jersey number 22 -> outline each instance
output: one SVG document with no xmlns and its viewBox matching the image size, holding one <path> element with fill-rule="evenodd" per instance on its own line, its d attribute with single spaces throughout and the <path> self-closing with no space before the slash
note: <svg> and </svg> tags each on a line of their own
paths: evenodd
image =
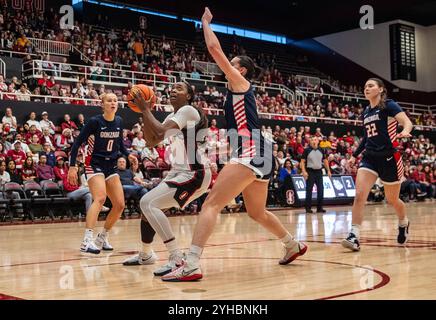
<svg viewBox="0 0 436 320">
<path fill-rule="evenodd" d="M 377 136 L 378 134 L 377 132 L 375 123 L 371 123 L 373 124 L 366 125 L 367 134 L 368 138 L 370 138 L 374 136 Z"/>
</svg>

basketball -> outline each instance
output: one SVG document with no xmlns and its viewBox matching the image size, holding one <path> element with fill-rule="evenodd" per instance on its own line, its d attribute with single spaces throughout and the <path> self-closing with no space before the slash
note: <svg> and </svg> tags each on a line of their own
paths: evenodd
<svg viewBox="0 0 436 320">
<path fill-rule="evenodd" d="M 128 105 L 131 110 L 137 113 L 141 113 L 142 112 L 133 102 L 134 98 L 132 94 L 132 92 L 136 90 L 140 90 L 144 98 L 147 102 L 151 100 L 151 107 L 153 107 L 156 101 L 156 96 L 153 90 L 148 86 L 141 84 L 137 85 L 134 85 L 128 94 Z"/>
</svg>

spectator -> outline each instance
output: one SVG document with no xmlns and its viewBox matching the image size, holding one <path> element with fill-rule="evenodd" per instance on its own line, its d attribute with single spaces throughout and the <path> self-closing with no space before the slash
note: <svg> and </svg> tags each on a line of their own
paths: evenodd
<svg viewBox="0 0 436 320">
<path fill-rule="evenodd" d="M 20 86 L 20 90 L 17 92 L 17 96 L 16 97 L 18 101 L 31 101 L 30 97 L 31 93 L 28 89 L 26 83 L 22 83 Z"/>
<path fill-rule="evenodd" d="M 40 128 L 39 130 L 43 132 L 45 128 L 48 128 L 49 132 L 49 133 L 53 135 L 55 132 L 55 126 L 51 120 L 49 120 L 47 111 L 43 111 L 41 115 L 42 116 L 42 120 L 39 122 Z"/>
<path fill-rule="evenodd" d="M 0 92 L 8 92 L 8 87 L 6 83 L 5 84 L 3 75 L 0 75 Z"/>
<path fill-rule="evenodd" d="M 26 133 L 25 138 L 25 142 L 28 144 L 30 144 L 34 135 L 38 135 L 37 136 L 39 140 L 42 136 L 40 131 L 38 131 L 35 125 L 31 125 L 29 129 L 28 133 Z"/>
<path fill-rule="evenodd" d="M 157 159 L 159 158 L 159 154 L 157 152 L 154 147 L 148 146 L 144 148 L 141 154 L 141 160 L 146 170 L 150 168 L 156 168 L 157 166 Z"/>
<path fill-rule="evenodd" d="M 141 131 L 139 131 L 136 136 L 133 140 L 132 145 L 133 150 L 137 152 L 140 156 L 146 146 L 146 142 L 143 138 L 143 132 Z"/>
<path fill-rule="evenodd" d="M 122 140 L 125 148 L 129 151 L 132 151 L 132 142 L 129 137 L 129 130 L 125 129 L 124 128 L 123 133 Z"/>
<path fill-rule="evenodd" d="M 29 143 L 29 148 L 32 153 L 32 154 L 36 154 L 36 155 L 43 151 L 43 147 L 42 146 L 39 142 L 40 142 L 40 139 L 37 134 L 35 134 L 32 137 L 30 145 Z"/>
<path fill-rule="evenodd" d="M 47 164 L 47 158 L 45 155 L 41 155 L 39 160 L 39 164 L 37 165 L 36 170 L 37 176 L 40 181 L 45 180 L 53 180 L 54 182 L 55 177 L 53 169 L 50 165 Z"/>
<path fill-rule="evenodd" d="M 66 165 L 65 163 L 64 165 L 64 158 L 60 156 L 59 155 L 56 159 L 56 165 L 53 170 L 55 175 L 56 180 L 62 181 L 67 177 L 68 173 L 68 169 Z"/>
<path fill-rule="evenodd" d="M 57 150 L 68 152 L 71 148 L 72 144 L 74 143 L 74 139 L 72 135 L 72 131 L 69 129 L 67 128 L 63 130 L 61 135 L 58 136 L 55 143 L 56 145 Z"/>
<path fill-rule="evenodd" d="M 86 123 L 85 122 L 85 118 L 83 114 L 79 114 L 77 120 L 78 120 L 77 124 L 77 128 L 80 132 L 81 131 L 83 127 L 84 127 Z"/>
<path fill-rule="evenodd" d="M 7 172 L 8 172 L 10 177 L 10 181 L 13 182 L 17 183 L 21 185 L 22 183 L 21 171 L 18 168 L 17 170 L 16 164 L 14 160 L 10 159 L 7 163 Z"/>
<path fill-rule="evenodd" d="M 5 161 L 7 158 L 6 151 L 3 143 L 1 141 L 0 144 L 0 161 Z"/>
<path fill-rule="evenodd" d="M 11 108 L 6 108 L 5 112 L 5 116 L 3 116 L 2 121 L 3 124 L 9 124 L 10 126 L 10 131 L 16 131 L 17 127 L 17 121 L 15 116 L 13 116 Z"/>
<path fill-rule="evenodd" d="M 71 120 L 69 114 L 65 114 L 64 117 L 64 121 L 61 125 L 61 128 L 63 132 L 65 129 L 69 129 L 76 130 L 78 129 L 77 125 Z"/>
<path fill-rule="evenodd" d="M 0 160 L 0 186 L 2 190 L 5 184 L 11 181 L 11 179 L 10 175 L 6 170 L 6 161 L 2 160 Z"/>
<path fill-rule="evenodd" d="M 17 140 L 13 145 L 14 149 L 9 150 L 7 153 L 7 157 L 14 161 L 15 164 L 17 169 L 21 169 L 26 158 L 26 153 L 22 150 L 21 141 Z"/>
<path fill-rule="evenodd" d="M 51 148 L 51 144 L 47 142 L 44 142 L 43 145 L 43 150 L 40 154 L 40 160 L 42 156 L 45 156 L 47 165 L 48 165 L 53 168 L 56 164 L 56 157 L 54 153 Z"/>
<path fill-rule="evenodd" d="M 283 167 L 280 168 L 279 175 L 279 179 L 278 177 L 279 182 L 284 183 L 286 177 L 291 177 L 289 176 L 297 174 L 297 170 L 294 167 L 291 160 L 290 159 L 286 159 L 284 163 Z"/>
<path fill-rule="evenodd" d="M 127 163 L 125 158 L 120 157 L 117 162 L 117 167 L 116 171 L 120 177 L 121 183 L 123 187 L 125 199 L 129 199 L 140 200 L 142 196 L 146 194 L 148 190 L 141 185 L 135 185 L 134 180 L 134 175 L 132 171 L 127 169 Z"/>
<path fill-rule="evenodd" d="M 44 127 L 42 136 L 40 138 L 40 144 L 45 145 L 43 144 L 48 143 L 53 151 L 55 150 L 53 137 L 50 133 L 49 129 Z"/>
<path fill-rule="evenodd" d="M 21 171 L 21 175 L 23 182 L 30 181 L 35 181 L 37 178 L 36 170 L 35 169 L 34 162 L 32 157 L 27 157 L 24 164 L 23 163 L 23 167 Z"/>
</svg>

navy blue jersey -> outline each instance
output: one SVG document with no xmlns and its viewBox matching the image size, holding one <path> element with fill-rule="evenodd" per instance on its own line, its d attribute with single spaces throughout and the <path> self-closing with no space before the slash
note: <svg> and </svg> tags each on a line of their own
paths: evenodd
<svg viewBox="0 0 436 320">
<path fill-rule="evenodd" d="M 383 110 L 378 107 L 371 108 L 371 105 L 367 106 L 363 113 L 364 133 L 364 142 L 361 146 L 366 150 L 375 152 L 388 151 L 393 150 L 395 146 L 394 144 L 397 131 L 398 123 L 394 117 L 403 110 L 401 108 L 395 101 L 389 99 L 386 102 L 386 106 Z"/>
<path fill-rule="evenodd" d="M 104 119 L 103 115 L 98 115 L 91 118 L 87 124 L 84 127 L 72 147 L 70 158 L 70 166 L 75 165 L 78 152 L 78 150 L 83 143 L 87 141 L 89 136 L 94 135 L 94 142 L 92 154 L 92 157 L 96 157 L 114 160 L 117 159 L 120 152 L 127 156 L 129 153 L 124 146 L 122 139 L 123 126 L 121 117 L 117 116 L 113 121 L 108 121 Z"/>
<path fill-rule="evenodd" d="M 248 157 L 250 158 L 260 156 L 261 150 L 257 150 L 256 143 L 260 143 L 262 145 L 264 141 L 263 137 L 260 133 L 259 121 L 258 116 L 256 102 L 252 86 L 250 84 L 250 88 L 244 93 L 235 93 L 229 90 L 228 91 L 224 105 L 225 115 L 227 126 L 227 130 L 236 130 L 238 137 L 238 146 L 232 148 L 238 150 L 238 157 Z"/>
</svg>

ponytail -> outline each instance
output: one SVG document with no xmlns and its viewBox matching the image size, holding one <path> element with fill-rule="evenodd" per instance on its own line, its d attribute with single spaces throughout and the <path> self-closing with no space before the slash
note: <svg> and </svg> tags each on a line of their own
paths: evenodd
<svg viewBox="0 0 436 320">
<path fill-rule="evenodd" d="M 236 57 L 240 59 L 239 64 L 242 67 L 246 68 L 247 72 L 244 76 L 247 80 L 252 80 L 254 77 L 254 79 L 258 80 L 263 73 L 263 69 L 255 64 L 255 63 L 249 56 L 241 55 L 240 55 Z"/>
</svg>

